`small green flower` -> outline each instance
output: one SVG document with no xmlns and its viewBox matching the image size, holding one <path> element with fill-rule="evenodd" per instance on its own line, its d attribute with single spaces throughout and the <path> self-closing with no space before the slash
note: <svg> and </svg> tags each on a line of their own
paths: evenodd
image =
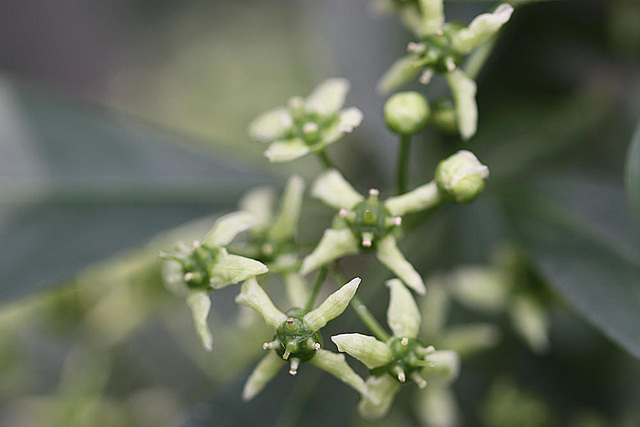
<svg viewBox="0 0 640 427">
<path fill-rule="evenodd" d="M 255 222 L 253 215 L 247 212 L 235 212 L 222 217 L 217 220 L 202 242 L 194 241 L 191 248 L 181 243 L 177 245 L 175 254 L 160 253 L 160 257 L 166 260 L 163 269 L 163 276 L 167 288 L 176 294 L 182 296 L 186 296 L 186 301 L 192 312 L 194 322 L 198 336 L 204 348 L 208 351 L 212 351 L 212 335 L 207 323 L 207 318 L 211 305 L 209 296 L 210 292 L 267 272 L 268 268 L 260 262 L 252 259 L 230 254 L 226 251 L 226 246 L 234 239 L 236 235 L 250 228 Z"/>
<path fill-rule="evenodd" d="M 274 329 L 275 335 L 273 341 L 264 343 L 263 348 L 270 351 L 258 364 L 247 380 L 242 395 L 244 400 L 250 400 L 261 391 L 264 387 L 288 361 L 291 375 L 296 375 L 300 364 L 307 361 L 333 375 L 359 392 L 364 393 L 364 381 L 346 363 L 344 356 L 322 349 L 322 339 L 319 330 L 343 312 L 355 294 L 360 282 L 360 278 L 355 278 L 332 294 L 314 310 L 308 312 L 298 309 L 289 310 L 286 314 L 277 309 L 254 277 L 244 282 L 241 293 L 236 297 L 236 301 L 253 309 L 263 317 L 266 323 Z"/>
<path fill-rule="evenodd" d="M 305 99 L 298 97 L 291 98 L 286 107 L 280 107 L 266 112 L 257 117 L 249 126 L 249 133 L 253 139 L 271 144 L 264 154 L 272 162 L 285 162 L 293 160 L 312 152 L 320 152 L 360 125 L 362 118 L 362 114 L 360 110 L 354 107 L 341 110 L 350 85 L 346 79 L 335 78 L 327 80 L 314 89 L 311 95 Z"/>
<path fill-rule="evenodd" d="M 451 199 L 456 203 L 467 203 L 473 200 L 481 193 L 484 188 L 484 181 L 489 175 L 489 171 L 488 167 L 482 164 L 473 153 L 466 150 L 461 150 L 448 158 L 440 162 L 435 173 L 435 182 L 443 195 Z"/>
<path fill-rule="evenodd" d="M 266 264 L 272 271 L 281 273 L 284 281 L 286 293 L 292 305 L 298 307 L 304 307 L 309 293 L 305 282 L 298 272 L 299 261 L 296 252 L 296 235 L 305 187 L 304 179 L 294 174 L 287 182 L 280 204 L 278 212 L 274 215 L 275 194 L 271 187 L 259 187 L 252 190 L 240 200 L 240 209 L 252 213 L 257 219 L 255 226 L 251 228 L 249 243 L 242 249 L 244 253 Z"/>
<path fill-rule="evenodd" d="M 478 16 L 466 27 L 458 23 L 444 23 L 442 0 L 420 0 L 420 8 L 422 12 L 422 20 L 416 32 L 421 36 L 421 41 L 417 43 L 411 42 L 408 47 L 409 55 L 398 59 L 382 77 L 378 86 L 380 92 L 388 93 L 420 74 L 420 82 L 425 84 L 430 81 L 434 73 L 444 74 L 451 89 L 456 110 L 458 129 L 463 139 L 468 139 L 475 134 L 477 127 L 476 83 L 459 68 L 466 56 L 491 39 L 510 18 L 514 8 L 506 3 L 499 6 L 491 13 L 485 13 Z"/>
<path fill-rule="evenodd" d="M 459 369 L 459 359 L 456 353 L 451 351 L 435 351 L 434 346 L 424 347 L 417 339 L 421 321 L 421 317 L 418 307 L 409 290 L 397 279 L 386 282 L 390 289 L 390 301 L 387 313 L 387 322 L 394 335 L 386 342 L 382 342 L 373 337 L 360 334 L 342 334 L 331 337 L 340 352 L 345 352 L 362 362 L 370 369 L 371 375 L 366 382 L 366 391 L 359 405 L 360 412 L 364 417 L 372 419 L 379 418 L 387 412 L 402 384 L 411 378 L 421 389 L 427 386 L 427 380 L 447 382 L 457 377 Z"/>
<path fill-rule="evenodd" d="M 342 176 L 336 169 L 329 169 L 317 178 L 312 189 L 312 195 L 340 211 L 332 228 L 326 230 L 321 240 L 313 252 L 304 259 L 301 270 L 301 274 L 306 274 L 343 256 L 365 252 L 375 252 L 379 261 L 392 271 L 417 293 L 425 293 L 424 281 L 399 250 L 394 232 L 402 225 L 402 215 L 432 208 L 443 200 L 435 183 L 426 184 L 400 196 L 390 198 L 383 202 L 378 199 L 379 192 L 375 189 L 371 189 L 367 198 L 358 193 Z"/>
</svg>

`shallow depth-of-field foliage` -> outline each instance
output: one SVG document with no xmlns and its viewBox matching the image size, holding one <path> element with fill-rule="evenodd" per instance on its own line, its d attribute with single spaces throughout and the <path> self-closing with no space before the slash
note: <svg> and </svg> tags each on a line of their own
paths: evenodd
<svg viewBox="0 0 640 427">
<path fill-rule="evenodd" d="M 423 0 L 227 1 L 172 0 L 153 4 L 141 0 L 75 9 L 69 0 L 42 20 L 32 39 L 20 39 L 17 29 L 45 10 L 27 1 L 2 19 L 20 54 L 0 51 L 0 245 L 0 425 L 15 426 L 468 426 L 637 426 L 640 420 L 640 112 L 640 7 L 634 0 L 513 0 L 504 2 Z M 44 88 L 43 81 L 83 95 L 82 102 Z M 56 52 L 60 60 L 35 55 L 36 48 Z M 99 107 L 85 100 L 99 98 Z"/>
</svg>

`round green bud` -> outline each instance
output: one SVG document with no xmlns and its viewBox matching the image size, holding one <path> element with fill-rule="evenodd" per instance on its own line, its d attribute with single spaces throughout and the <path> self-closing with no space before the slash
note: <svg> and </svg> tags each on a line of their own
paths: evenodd
<svg viewBox="0 0 640 427">
<path fill-rule="evenodd" d="M 457 116 L 453 100 L 446 98 L 440 98 L 432 103 L 432 121 L 435 127 L 440 130 L 447 133 L 456 134 L 458 133 L 458 125 Z"/>
<path fill-rule="evenodd" d="M 466 150 L 462 150 L 440 162 L 437 168 L 435 176 L 435 180 L 439 190 L 447 197 L 451 198 L 457 203 L 466 203 L 472 201 L 481 193 L 484 188 L 484 180 L 489 174 L 488 168 L 480 162 L 474 154 Z"/>
<path fill-rule="evenodd" d="M 384 106 L 384 115 L 385 121 L 390 130 L 399 135 L 412 135 L 422 130 L 425 126 L 429 117 L 429 106 L 425 97 L 419 93 L 415 92 L 401 92 L 390 97 L 386 102 Z"/>
</svg>

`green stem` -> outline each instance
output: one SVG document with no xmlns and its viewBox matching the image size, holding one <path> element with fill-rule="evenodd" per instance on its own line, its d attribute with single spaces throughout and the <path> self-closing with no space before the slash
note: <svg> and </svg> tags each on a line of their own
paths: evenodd
<svg viewBox="0 0 640 427">
<path fill-rule="evenodd" d="M 326 267 L 321 268 L 314 284 L 314 286 L 306 304 L 305 309 L 307 312 L 311 311 L 315 300 L 319 291 L 323 284 L 327 274 L 328 268 Z"/>
<path fill-rule="evenodd" d="M 400 147 L 398 159 L 397 179 L 398 189 L 398 193 L 402 194 L 407 192 L 409 187 L 409 163 L 410 151 L 411 135 L 400 135 Z"/>
<path fill-rule="evenodd" d="M 324 149 L 316 153 L 324 168 L 326 169 L 335 168 L 335 166 Z"/>
<path fill-rule="evenodd" d="M 390 336 L 379 323 L 363 302 L 355 294 L 351 300 L 350 305 L 360 320 L 370 331 L 378 339 L 385 342 L 390 338 Z M 341 284 L 347 283 L 347 279 L 337 266 L 331 270 L 336 280 Z"/>
</svg>

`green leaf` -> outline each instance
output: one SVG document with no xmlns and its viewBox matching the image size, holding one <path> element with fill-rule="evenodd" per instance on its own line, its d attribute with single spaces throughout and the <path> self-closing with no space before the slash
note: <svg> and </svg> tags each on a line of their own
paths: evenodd
<svg viewBox="0 0 640 427">
<path fill-rule="evenodd" d="M 627 156 L 625 175 L 625 186 L 628 197 L 637 215 L 640 216 L 640 123 L 637 127 L 632 139 Z"/>
<path fill-rule="evenodd" d="M 622 191 L 618 188 L 596 183 L 555 181 L 531 193 L 522 191 L 523 186 L 506 202 L 516 234 L 550 282 L 588 321 L 636 357 L 640 357 L 640 256 L 640 228 L 633 217 Z"/>
</svg>

